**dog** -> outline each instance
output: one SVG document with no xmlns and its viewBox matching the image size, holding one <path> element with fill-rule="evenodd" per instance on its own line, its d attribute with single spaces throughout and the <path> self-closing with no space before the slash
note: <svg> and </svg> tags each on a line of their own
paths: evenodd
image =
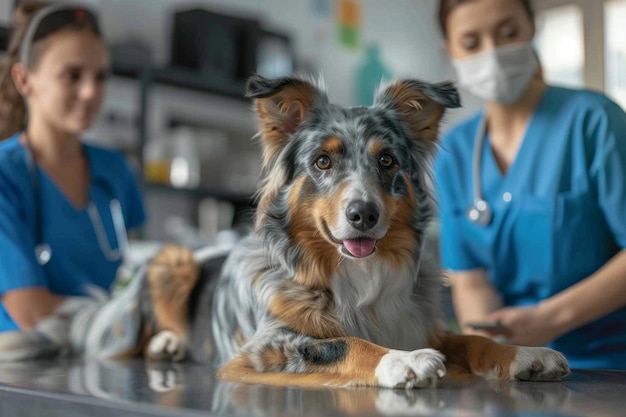
<svg viewBox="0 0 626 417">
<path fill-rule="evenodd" d="M 330 103 L 326 93 L 312 80 L 300 77 L 269 79 L 256 75 L 247 82 L 247 96 L 253 100 L 259 123 L 263 165 L 263 181 L 258 196 L 253 231 L 230 252 L 218 280 L 204 280 L 190 250 L 173 246 L 165 247 L 149 264 L 146 278 L 154 315 L 153 335 L 146 343 L 146 356 L 156 359 L 181 358 L 200 344 L 211 352 L 204 355 L 219 364 L 218 378 L 230 381 L 308 387 L 355 387 L 419 388 L 436 386 L 446 373 L 507 380 L 556 381 L 570 373 L 565 356 L 549 348 L 502 345 L 484 337 L 454 334 L 445 330 L 439 303 L 442 271 L 433 260 L 423 256 L 425 231 L 433 215 L 435 205 L 430 184 L 431 161 L 438 147 L 439 124 L 447 108 L 460 107 L 459 94 L 452 83 L 428 83 L 412 79 L 400 79 L 378 88 L 373 106 L 346 108 Z M 205 295 L 189 302 L 198 290 Z"/>
</svg>

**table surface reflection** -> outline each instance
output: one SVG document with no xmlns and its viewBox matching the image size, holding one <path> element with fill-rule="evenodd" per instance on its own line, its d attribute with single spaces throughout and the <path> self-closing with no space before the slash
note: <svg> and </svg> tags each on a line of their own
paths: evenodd
<svg viewBox="0 0 626 417">
<path fill-rule="evenodd" d="M 141 360 L 102 360 L 64 359 L 0 364 L 0 415 L 9 416 L 148 416 L 203 415 L 260 417 L 271 416 L 431 416 L 592 416 L 596 417 L 626 415 L 626 371 L 575 370 L 561 382 L 549 383 L 485 381 L 480 379 L 446 380 L 436 389 L 413 390 L 365 389 L 302 389 L 226 383 L 215 379 L 213 369 L 208 365 L 151 363 Z"/>
</svg>

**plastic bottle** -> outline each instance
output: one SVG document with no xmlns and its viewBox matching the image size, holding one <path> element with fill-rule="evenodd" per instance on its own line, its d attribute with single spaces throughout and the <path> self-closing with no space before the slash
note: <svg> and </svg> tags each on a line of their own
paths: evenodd
<svg viewBox="0 0 626 417">
<path fill-rule="evenodd" d="M 379 49 L 376 44 L 370 44 L 366 50 L 366 54 L 361 64 L 357 70 L 355 79 L 356 83 L 355 87 L 357 95 L 356 97 L 358 105 L 369 106 L 372 104 L 374 93 L 381 83 L 381 81 L 389 81 L 392 77 L 392 72 L 386 67 L 381 58 Z"/>
<path fill-rule="evenodd" d="M 172 157 L 169 175 L 170 182 L 174 187 L 181 188 L 191 188 L 198 187 L 200 183 L 200 164 L 194 131 L 190 128 L 181 126 L 173 130 L 172 137 Z"/>
<path fill-rule="evenodd" d="M 170 180 L 170 153 L 168 147 L 168 141 L 162 137 L 157 137 L 147 142 L 144 151 L 144 177 L 148 182 L 164 184 L 168 184 Z"/>
</svg>

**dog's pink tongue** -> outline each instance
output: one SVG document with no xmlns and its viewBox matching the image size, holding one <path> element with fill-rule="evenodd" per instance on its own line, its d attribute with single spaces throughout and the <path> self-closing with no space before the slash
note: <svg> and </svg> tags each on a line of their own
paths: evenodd
<svg viewBox="0 0 626 417">
<path fill-rule="evenodd" d="M 364 257 L 369 255 L 373 252 L 375 247 L 376 241 L 375 239 L 349 239 L 343 241 L 343 245 L 350 254 L 356 257 Z"/>
</svg>

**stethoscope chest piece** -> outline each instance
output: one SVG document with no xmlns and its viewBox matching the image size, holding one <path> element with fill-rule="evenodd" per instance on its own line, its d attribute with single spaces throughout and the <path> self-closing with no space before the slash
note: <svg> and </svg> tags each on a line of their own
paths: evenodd
<svg viewBox="0 0 626 417">
<path fill-rule="evenodd" d="M 468 208 L 467 214 L 468 218 L 474 223 L 480 225 L 488 225 L 491 221 L 492 217 L 492 213 L 488 203 L 482 199 L 476 199 L 472 205 Z"/>
<path fill-rule="evenodd" d="M 45 265 L 50 261 L 52 252 L 50 246 L 46 243 L 40 243 L 36 245 L 35 250 L 35 254 L 37 262 L 41 265 Z"/>
<path fill-rule="evenodd" d="M 489 224 L 492 219 L 492 211 L 486 200 L 482 197 L 480 176 L 481 172 L 481 156 L 486 129 L 486 120 L 483 115 L 479 121 L 474 144 L 472 163 L 472 176 L 473 204 L 467 210 L 466 214 L 468 219 L 474 224 L 484 226 Z"/>
</svg>

